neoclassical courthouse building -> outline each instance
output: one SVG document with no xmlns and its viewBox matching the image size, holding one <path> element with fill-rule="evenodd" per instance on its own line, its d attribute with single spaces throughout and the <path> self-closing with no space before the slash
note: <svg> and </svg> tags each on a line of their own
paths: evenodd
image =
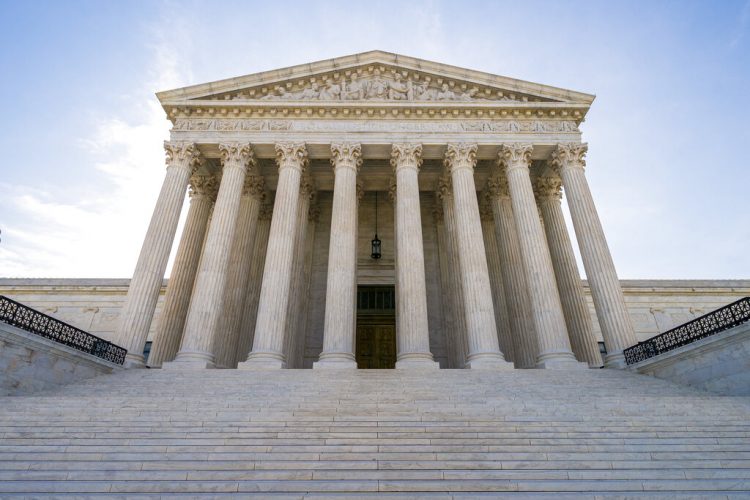
<svg viewBox="0 0 750 500">
<path fill-rule="evenodd" d="M 574 368 L 622 365 L 622 350 L 637 342 L 585 172 L 587 146 L 578 130 L 595 96 L 378 51 L 372 52 L 162 92 L 157 95 L 174 127 L 166 144 L 166 174 L 127 295 L 114 342 L 126 348 L 129 365 L 180 369 L 221 368 L 332 368 L 465 369 Z M 569 209 L 607 354 L 600 354 L 573 247 L 563 216 L 563 200 Z M 143 355 L 171 249 L 176 243 L 177 253 L 148 360 Z M 179 239 L 176 232 L 186 194 L 190 199 L 186 222 Z"/>
</svg>

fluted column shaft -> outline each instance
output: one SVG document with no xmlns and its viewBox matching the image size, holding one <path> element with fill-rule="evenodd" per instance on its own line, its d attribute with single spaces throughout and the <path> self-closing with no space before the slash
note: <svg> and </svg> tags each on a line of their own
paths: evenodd
<svg viewBox="0 0 750 500">
<path fill-rule="evenodd" d="M 264 192 L 264 182 L 261 176 L 253 175 L 246 175 L 242 195 L 240 202 L 236 230 L 230 253 L 226 283 L 224 289 L 223 312 L 220 318 L 213 349 L 216 367 L 231 368 L 235 366 L 236 351 L 238 347 L 243 305 L 247 294 L 252 262 L 255 257 L 252 252 L 260 209 Z"/>
<path fill-rule="evenodd" d="M 545 231 L 568 330 L 573 351 L 578 360 L 588 363 L 590 367 L 598 367 L 602 365 L 602 360 L 593 330 L 592 322 L 575 256 L 564 218 L 561 203 L 560 178 L 541 177 L 536 180 L 535 189 Z"/>
<path fill-rule="evenodd" d="M 190 205 L 165 295 L 164 304 L 148 360 L 149 367 L 160 367 L 163 362 L 173 360 L 179 349 L 189 306 L 212 205 L 216 194 L 216 180 L 214 176 L 192 176 L 191 181 Z"/>
<path fill-rule="evenodd" d="M 481 214 L 482 230 L 484 240 L 495 314 L 495 320 L 500 348 L 504 355 L 505 359 L 512 362 L 515 358 L 513 342 L 507 310 L 507 303 L 503 283 L 499 252 L 491 207 L 487 204 Z M 489 204 L 489 199 L 484 202 Z"/>
<path fill-rule="evenodd" d="M 484 244 L 474 177 L 474 168 L 476 164 L 477 144 L 448 144 L 444 163 L 451 175 L 459 261 L 461 271 L 460 276 L 466 322 L 466 334 L 469 350 L 466 366 L 472 368 L 512 369 L 514 365 L 505 361 L 499 346 L 494 314 L 494 307 Z"/>
<path fill-rule="evenodd" d="M 468 354 L 468 344 L 466 336 L 466 317 L 464 307 L 463 289 L 461 283 L 461 270 L 460 266 L 455 211 L 452 189 L 452 184 L 449 175 L 441 177 L 438 186 L 438 194 L 442 202 L 445 229 L 446 249 L 446 254 L 449 273 L 448 275 L 450 296 L 454 315 L 454 329 L 446 333 L 453 339 L 455 350 L 455 368 L 465 368 Z"/>
<path fill-rule="evenodd" d="M 213 368 L 215 359 L 213 349 L 221 315 L 231 247 L 236 231 L 237 219 L 244 182 L 249 163 L 254 162 L 253 153 L 248 144 L 237 143 L 219 144 L 223 166 L 220 186 L 205 244 L 205 248 L 196 279 L 180 349 L 174 361 L 163 365 L 163 368 L 173 369 L 194 368 Z"/>
<path fill-rule="evenodd" d="M 302 301 L 302 288 L 304 281 L 304 259 L 305 255 L 310 202 L 314 195 L 313 186 L 310 180 L 305 178 L 302 183 L 297 211 L 297 232 L 295 239 L 289 302 L 287 309 L 287 328 L 284 352 L 288 368 L 297 368 L 294 364 L 295 348 L 297 342 L 300 308 Z"/>
<path fill-rule="evenodd" d="M 189 179 L 200 162 L 198 149 L 193 143 L 175 142 L 165 142 L 164 146 L 167 154 L 167 170 L 162 186 L 129 287 L 119 326 L 115 336 L 115 343 L 128 350 L 125 365 L 129 367 L 144 367 L 143 351 L 153 317 L 177 227 Z"/>
<path fill-rule="evenodd" d="M 538 354 L 538 344 L 532 315 L 526 275 L 524 270 L 519 241 L 510 198 L 507 188 L 507 181 L 504 175 L 492 178 L 487 186 L 491 189 L 490 203 L 495 223 L 495 233 L 500 255 L 501 274 L 506 295 L 511 335 L 513 339 L 516 368 L 535 368 Z"/>
<path fill-rule="evenodd" d="M 276 145 L 276 150 L 279 173 L 264 270 L 253 347 L 247 361 L 237 366 L 244 368 L 285 368 L 286 360 L 283 351 L 287 326 L 287 313 L 294 256 L 294 245 L 297 228 L 297 213 L 301 178 L 307 164 L 307 151 L 304 144 L 281 143 Z"/>
<path fill-rule="evenodd" d="M 261 208 L 256 233 L 253 244 L 251 267 L 249 271 L 248 288 L 243 307 L 238 345 L 235 355 L 233 366 L 247 359 L 250 352 L 253 341 L 257 317 L 258 307 L 270 227 L 271 219 L 272 205 L 265 203 Z"/>
<path fill-rule="evenodd" d="M 453 299 L 452 295 L 448 264 L 448 240 L 445 234 L 445 225 L 443 213 L 442 203 L 439 199 L 435 201 L 437 207 L 433 213 L 435 220 L 435 231 L 437 235 L 438 249 L 438 262 L 440 266 L 440 303 L 442 304 L 443 336 L 447 350 L 448 368 L 457 368 L 458 362 L 456 340 L 453 334 L 455 330 L 455 318 L 456 314 L 453 307 Z"/>
<path fill-rule="evenodd" d="M 438 364 L 434 361 L 430 350 L 429 339 L 423 243 L 418 178 L 418 174 L 421 163 L 421 145 L 409 144 L 393 144 L 391 161 L 396 177 L 396 242 L 398 264 L 396 268 L 397 275 L 397 332 L 398 350 L 396 368 L 437 368 Z"/>
<path fill-rule="evenodd" d="M 332 156 L 332 163 L 335 175 L 327 277 L 326 300 L 323 349 L 318 362 L 314 364 L 314 368 L 357 368 L 354 354 L 356 313 L 356 267 L 358 210 L 357 195 L 357 174 L 362 162 L 361 155 L 361 148 L 359 144 L 335 144 L 331 146 Z"/>
<path fill-rule="evenodd" d="M 312 270 L 315 240 L 315 235 L 316 227 L 319 215 L 319 210 L 312 199 L 311 204 L 308 214 L 307 229 L 305 240 L 303 271 L 303 277 L 300 289 L 300 301 L 296 323 L 297 338 L 294 347 L 294 353 L 295 357 L 292 361 L 292 366 L 300 368 L 304 367 L 304 359 L 305 347 L 307 344 L 308 322 L 308 318 L 310 302 L 310 286 L 312 278 Z"/>
<path fill-rule="evenodd" d="M 631 320 L 628 312 L 612 258 L 584 172 L 585 163 L 584 158 L 587 148 L 587 144 L 561 144 L 553 154 L 552 163 L 559 171 L 567 197 L 569 207 L 583 262 L 607 351 L 605 366 L 624 367 L 623 350 L 637 343 Z"/>
<path fill-rule="evenodd" d="M 551 259 L 535 201 L 529 171 L 532 145 L 512 144 L 501 147 L 500 160 L 506 174 L 511 198 L 513 212 L 516 223 L 532 308 L 532 313 L 540 351 L 537 366 L 541 368 L 568 368 L 581 367 L 572 353 Z"/>
</svg>

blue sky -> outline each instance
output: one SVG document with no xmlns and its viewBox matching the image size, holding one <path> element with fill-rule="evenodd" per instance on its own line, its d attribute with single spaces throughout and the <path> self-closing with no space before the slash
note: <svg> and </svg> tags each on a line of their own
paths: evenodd
<svg viewBox="0 0 750 500">
<path fill-rule="evenodd" d="M 0 1 L 0 91 L 5 98 L 0 127 L 0 230 L 0 277 L 130 277 L 164 174 L 163 140 L 168 138 L 169 125 L 154 96 L 157 91 L 354 53 L 379 49 L 595 94 L 597 98 L 582 128 L 589 147 L 587 174 L 621 278 L 750 278 L 750 223 L 749 216 L 750 156 L 744 148 L 750 141 L 750 1 L 547 2 L 539 1 L 475 2 L 412 2 L 54 1 Z"/>
</svg>

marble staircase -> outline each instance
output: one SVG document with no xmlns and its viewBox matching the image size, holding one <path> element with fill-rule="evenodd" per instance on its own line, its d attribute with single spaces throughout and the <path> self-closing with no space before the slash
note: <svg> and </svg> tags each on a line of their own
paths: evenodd
<svg viewBox="0 0 750 500">
<path fill-rule="evenodd" d="M 133 370 L 100 377 L 35 396 L 0 398 L 0 498 L 91 497 L 155 498 L 182 495 L 194 497 L 331 498 L 467 498 L 516 496 L 562 498 L 750 498 L 750 399 L 715 396 L 641 375 L 612 370 L 555 371 L 521 370 L 498 372 L 443 370 L 437 372 L 290 370 L 268 372 L 225 370 L 184 371 Z"/>
</svg>

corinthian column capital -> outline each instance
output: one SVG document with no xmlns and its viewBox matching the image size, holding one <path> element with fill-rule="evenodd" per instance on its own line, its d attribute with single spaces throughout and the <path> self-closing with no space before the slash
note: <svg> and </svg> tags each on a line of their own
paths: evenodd
<svg viewBox="0 0 750 500">
<path fill-rule="evenodd" d="M 531 158 L 531 153 L 534 147 L 530 144 L 524 143 L 512 143 L 501 145 L 498 156 L 498 165 L 507 170 L 519 168 L 527 168 L 530 166 Z"/>
<path fill-rule="evenodd" d="M 574 143 L 564 144 L 562 143 L 557 145 L 557 148 L 552 152 L 550 164 L 554 170 L 560 171 L 571 168 L 578 168 L 583 169 L 585 166 L 585 158 L 588 148 L 587 143 Z"/>
<path fill-rule="evenodd" d="M 488 192 L 492 197 L 497 198 L 505 198 L 509 197 L 509 191 L 507 178 L 504 172 L 500 172 L 488 179 L 487 184 L 487 188 Z"/>
<path fill-rule="evenodd" d="M 361 166 L 363 161 L 361 157 L 361 146 L 357 143 L 335 143 L 331 145 L 331 152 L 332 156 L 331 161 L 334 171 L 340 168 L 349 168 L 358 172 Z"/>
<path fill-rule="evenodd" d="M 543 176 L 536 176 L 533 181 L 533 188 L 536 199 L 540 201 L 547 200 L 554 200 L 559 201 L 562 197 L 562 182 L 559 177 Z"/>
<path fill-rule="evenodd" d="M 243 188 L 243 196 L 250 196 L 259 200 L 262 202 L 265 196 L 265 183 L 264 179 L 260 176 L 256 175 L 249 175 L 245 177 Z"/>
<path fill-rule="evenodd" d="M 309 174 L 305 173 L 302 177 L 300 181 L 300 185 L 299 192 L 301 196 L 306 197 L 311 200 L 315 196 L 316 188 L 314 182 Z"/>
<path fill-rule="evenodd" d="M 391 162 L 392 168 L 396 171 L 402 168 L 410 168 L 418 170 L 421 166 L 422 162 L 422 144 L 398 143 L 392 145 Z"/>
<path fill-rule="evenodd" d="M 164 141 L 164 147 L 166 154 L 166 163 L 168 167 L 176 167 L 188 169 L 192 175 L 204 162 L 196 145 L 192 142 L 180 141 Z"/>
<path fill-rule="evenodd" d="M 219 143 L 219 150 L 222 162 L 223 168 L 232 167 L 237 167 L 247 172 L 248 169 L 252 168 L 256 165 L 256 161 L 253 150 L 248 143 L 231 142 L 233 143 Z"/>
<path fill-rule="evenodd" d="M 452 186 L 452 180 L 450 175 L 445 174 L 440 177 L 438 181 L 436 192 L 438 198 L 442 201 L 451 198 L 453 193 Z"/>
<path fill-rule="evenodd" d="M 279 143 L 275 144 L 276 158 L 279 170 L 286 168 L 293 168 L 299 171 L 304 171 L 309 163 L 308 154 L 305 143 L 289 143 Z"/>
<path fill-rule="evenodd" d="M 195 174 L 190 178 L 189 191 L 190 198 L 196 198 L 205 197 L 211 200 L 215 200 L 218 191 L 219 183 L 215 175 L 199 175 Z"/>
<path fill-rule="evenodd" d="M 445 152 L 444 165 L 448 170 L 448 172 L 464 168 L 473 170 L 476 165 L 476 160 L 477 144 L 473 143 L 456 143 L 454 144 L 448 144 Z"/>
</svg>

